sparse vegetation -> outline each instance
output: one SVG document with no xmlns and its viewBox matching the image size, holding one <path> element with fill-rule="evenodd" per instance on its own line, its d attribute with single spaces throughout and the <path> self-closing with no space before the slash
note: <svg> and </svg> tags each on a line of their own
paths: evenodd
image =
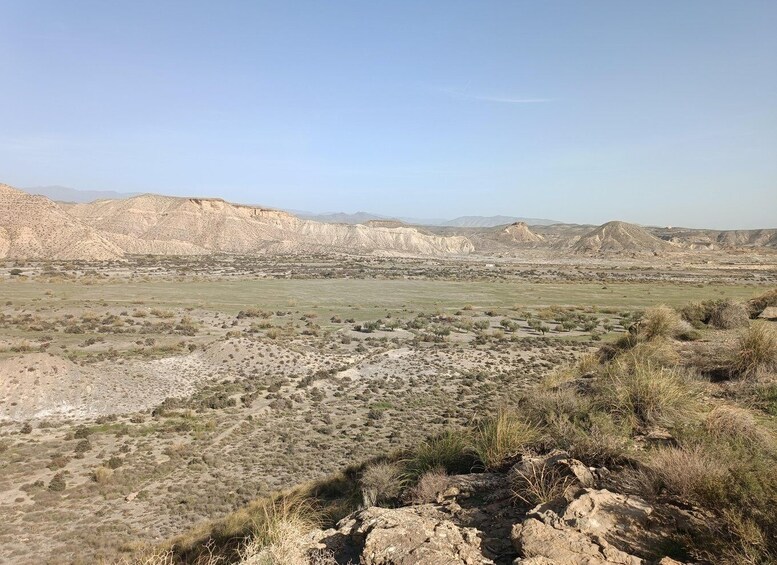
<svg viewBox="0 0 777 565">
<path fill-rule="evenodd" d="M 285 486 L 304 483 L 291 493 L 312 506 L 325 528 L 367 503 L 389 507 L 441 500 L 456 475 L 489 470 L 499 474 L 528 454 L 543 454 L 558 447 L 591 466 L 607 466 L 617 479 L 622 469 L 647 468 L 653 433 L 672 435 L 681 448 L 714 440 L 733 452 L 769 451 L 773 436 L 764 421 L 777 410 L 767 368 L 732 385 L 730 406 L 746 411 L 732 415 L 692 399 L 718 385 L 696 378 L 697 362 L 712 348 L 733 377 L 737 330 L 718 330 L 712 323 L 668 333 L 646 337 L 639 309 L 695 296 L 704 301 L 747 298 L 753 288 L 715 285 L 702 289 L 683 283 L 617 283 L 618 272 L 525 270 L 519 276 L 505 270 L 462 267 L 452 275 L 442 275 L 450 266 L 397 261 L 386 271 L 348 267 L 352 280 L 327 279 L 328 291 L 314 284 L 319 268 L 293 267 L 304 278 L 281 281 L 207 278 L 223 264 L 212 260 L 190 270 L 206 281 L 166 280 L 155 259 L 134 268 L 149 278 L 130 282 L 93 277 L 88 285 L 68 279 L 68 290 L 36 275 L 36 266 L 25 266 L 24 287 L 6 278 L 11 302 L 0 313 L 0 325 L 9 344 L 0 353 L 0 363 L 15 363 L 20 356 L 37 355 L 7 373 L 23 382 L 79 383 L 93 387 L 90 397 L 82 387 L 74 397 L 79 410 L 97 410 L 70 418 L 55 412 L 45 420 L 31 419 L 30 436 L 20 435 L 25 418 L 6 428 L 0 451 L 11 509 L 33 504 L 53 511 L 39 514 L 41 536 L 58 511 L 100 510 L 100 532 L 55 525 L 70 537 L 52 543 L 61 549 L 78 547 L 91 561 L 115 561 L 118 552 L 143 556 L 145 543 L 132 541 L 120 513 L 128 510 L 142 517 L 131 529 L 157 519 L 169 533 L 184 532 L 204 516 L 227 516 L 204 524 L 151 554 L 174 564 L 233 562 L 243 550 L 267 558 L 266 543 L 254 540 L 252 524 Z M 658 376 L 674 371 L 688 391 L 687 410 L 673 400 L 652 411 L 649 393 L 607 397 L 616 366 L 622 379 L 647 365 Z M 289 263 L 235 261 L 228 269 L 285 273 Z M 731 502 L 725 523 L 751 533 L 750 515 Z M 613 397 L 641 400 L 617 409 Z M 655 385 L 649 392 L 664 396 L 668 390 Z M 473 307 L 461 308 L 463 291 Z M 600 349 L 590 340 L 594 334 L 603 340 Z M 373 331 L 353 332 L 360 323 Z M 761 475 L 751 469 L 742 480 Z M 79 379 L 61 379 L 78 371 Z M 759 414 L 748 420 L 750 406 Z"/>
</svg>

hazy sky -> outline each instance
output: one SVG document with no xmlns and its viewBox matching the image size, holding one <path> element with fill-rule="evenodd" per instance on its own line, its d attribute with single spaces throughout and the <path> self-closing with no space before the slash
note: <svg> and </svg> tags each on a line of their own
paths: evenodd
<svg viewBox="0 0 777 565">
<path fill-rule="evenodd" d="M 649 224 L 718 227 L 777 227 L 777 1 L 537 1 L 532 2 L 376 1 L 70 1 L 0 0 L 0 181 L 19 186 L 58 184 L 83 189 L 218 196 L 234 201 L 317 211 L 354 210 L 418 217 L 507 214 L 594 223 L 617 219 Z"/>
</svg>

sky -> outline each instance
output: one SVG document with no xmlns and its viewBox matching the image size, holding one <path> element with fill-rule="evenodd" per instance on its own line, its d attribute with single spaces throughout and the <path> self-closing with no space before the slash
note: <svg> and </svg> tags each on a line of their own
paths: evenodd
<svg viewBox="0 0 777 565">
<path fill-rule="evenodd" d="M 700 0 L 612 1 L 292 1 L 0 0 L 0 181 L 16 186 L 62 185 L 80 189 L 223 197 L 231 201 L 318 212 L 363 210 L 386 215 L 434 218 L 500 214 L 596 224 L 615 219 L 645 224 L 731 229 L 777 226 L 777 2 Z"/>
</svg>

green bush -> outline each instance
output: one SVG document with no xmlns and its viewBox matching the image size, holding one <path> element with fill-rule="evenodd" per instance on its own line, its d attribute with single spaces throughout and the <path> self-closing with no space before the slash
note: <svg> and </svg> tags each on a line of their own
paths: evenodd
<svg viewBox="0 0 777 565">
<path fill-rule="evenodd" d="M 447 431 L 421 443 L 405 461 L 406 471 L 410 479 L 416 479 L 428 471 L 435 469 L 442 469 L 451 474 L 464 473 L 470 472 L 476 461 L 468 447 L 469 439 L 466 433 L 458 431 Z"/>
</svg>

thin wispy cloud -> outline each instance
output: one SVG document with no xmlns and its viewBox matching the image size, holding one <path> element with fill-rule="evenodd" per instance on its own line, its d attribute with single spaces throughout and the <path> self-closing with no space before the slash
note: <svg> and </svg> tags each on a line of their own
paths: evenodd
<svg viewBox="0 0 777 565">
<path fill-rule="evenodd" d="M 553 98 L 535 97 L 526 97 L 499 95 L 492 95 L 479 93 L 469 92 L 468 85 L 464 89 L 444 88 L 438 89 L 442 92 L 451 97 L 462 100 L 471 100 L 498 103 L 507 104 L 524 104 L 543 103 L 553 101 Z"/>
</svg>

